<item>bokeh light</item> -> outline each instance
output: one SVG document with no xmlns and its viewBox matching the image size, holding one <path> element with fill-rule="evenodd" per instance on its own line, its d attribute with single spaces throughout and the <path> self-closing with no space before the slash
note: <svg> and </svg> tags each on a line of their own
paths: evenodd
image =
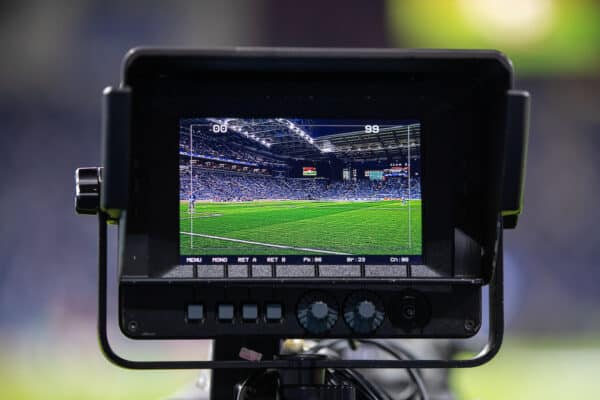
<svg viewBox="0 0 600 400">
<path fill-rule="evenodd" d="M 442 0 L 435 1 L 389 0 L 387 4 L 390 34 L 394 45 L 404 47 L 447 48 L 477 48 L 500 49 L 510 55 L 520 74 L 553 74 L 576 73 L 585 75 L 595 73 L 600 66 L 600 3 L 582 0 Z"/>
</svg>

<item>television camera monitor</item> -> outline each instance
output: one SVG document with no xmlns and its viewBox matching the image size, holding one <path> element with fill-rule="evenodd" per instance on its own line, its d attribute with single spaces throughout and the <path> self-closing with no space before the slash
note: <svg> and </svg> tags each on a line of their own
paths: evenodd
<svg viewBox="0 0 600 400">
<path fill-rule="evenodd" d="M 240 49 L 207 51 L 135 50 L 125 60 L 121 88 L 106 92 L 104 178 L 101 207 L 120 228 L 119 319 L 122 332 L 134 339 L 180 339 L 255 336 L 277 338 L 373 337 L 380 338 L 464 338 L 474 336 L 481 326 L 482 288 L 491 281 L 501 245 L 502 225 L 514 227 L 520 206 L 520 185 L 504 184 L 522 171 L 504 164 L 512 123 L 509 117 L 512 82 L 512 66 L 501 53 L 482 51 L 450 52 L 437 51 L 289 50 Z"/>
</svg>

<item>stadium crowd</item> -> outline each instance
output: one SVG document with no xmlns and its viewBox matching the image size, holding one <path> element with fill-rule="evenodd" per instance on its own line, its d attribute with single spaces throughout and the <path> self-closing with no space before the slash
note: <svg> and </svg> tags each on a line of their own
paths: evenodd
<svg viewBox="0 0 600 400">
<path fill-rule="evenodd" d="M 257 143 L 237 134 L 231 134 L 227 133 L 219 134 L 209 133 L 202 130 L 194 131 L 192 141 L 193 153 L 198 155 L 221 159 L 234 160 L 238 162 L 262 165 L 272 167 L 283 166 L 285 164 L 272 157 L 257 151 Z M 180 131 L 180 137 L 179 148 L 180 152 L 188 152 L 190 148 L 190 139 L 188 134 L 184 131 Z M 251 147 L 253 151 L 248 151 L 247 147 Z"/>
<path fill-rule="evenodd" d="M 416 178 L 411 179 L 411 186 L 409 191 L 407 178 L 388 178 L 384 180 L 375 180 L 363 179 L 355 181 L 330 181 L 325 178 L 299 178 L 277 177 L 267 175 L 210 169 L 201 167 L 194 167 L 190 178 L 189 166 L 180 166 L 180 199 L 185 200 L 192 198 L 196 200 L 226 201 L 279 200 L 371 200 L 388 198 L 421 199 L 420 179 Z M 194 190 L 190 190 L 190 184 Z"/>
<path fill-rule="evenodd" d="M 371 200 L 388 198 L 421 199 L 420 179 L 415 177 L 409 181 L 406 177 L 388 177 L 382 180 L 373 180 L 366 178 L 354 180 L 332 180 L 320 177 L 300 178 L 286 177 L 290 167 L 284 162 L 278 159 L 265 149 L 257 147 L 257 143 L 241 135 L 229 132 L 215 134 L 204 129 L 194 130 L 190 147 L 189 126 L 180 126 L 180 153 L 188 155 L 191 147 L 195 159 L 193 167 L 186 163 L 180 163 L 180 197 L 183 201 L 188 199 L 218 201 L 284 200 Z M 193 168 L 191 176 L 189 168 Z"/>
</svg>

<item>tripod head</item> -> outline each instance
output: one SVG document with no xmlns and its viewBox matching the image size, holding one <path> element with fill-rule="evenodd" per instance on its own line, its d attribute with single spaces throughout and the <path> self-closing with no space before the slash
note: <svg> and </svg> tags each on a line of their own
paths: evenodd
<svg viewBox="0 0 600 400">
<path fill-rule="evenodd" d="M 121 87 L 104 91 L 102 167 L 76 171 L 76 210 L 83 214 L 99 214 L 99 332 L 102 349 L 110 360 L 129 369 L 208 368 L 217 370 L 212 381 L 214 398 L 224 398 L 235 385 L 237 399 L 259 380 L 277 382 L 279 398 L 387 398 L 355 369 L 361 368 L 444 368 L 477 366 L 491 359 L 500 348 L 503 333 L 502 292 L 502 229 L 515 228 L 521 208 L 529 106 L 529 94 L 512 89 L 512 65 L 501 53 L 481 51 L 434 51 L 249 49 L 203 51 L 136 50 L 127 55 Z M 133 339 L 215 339 L 214 361 L 129 361 L 111 349 L 106 333 L 106 223 L 118 224 L 120 236 L 119 277 L 119 323 L 122 333 Z M 481 328 L 482 288 L 489 285 L 488 344 L 473 359 L 417 359 L 380 341 L 391 338 L 470 338 Z M 324 356 L 319 344 L 295 355 L 280 355 L 282 339 L 336 339 L 338 344 L 375 346 L 395 359 L 355 360 Z M 418 373 L 411 372 L 416 388 L 422 388 Z M 240 384 L 244 368 L 250 375 Z"/>
</svg>

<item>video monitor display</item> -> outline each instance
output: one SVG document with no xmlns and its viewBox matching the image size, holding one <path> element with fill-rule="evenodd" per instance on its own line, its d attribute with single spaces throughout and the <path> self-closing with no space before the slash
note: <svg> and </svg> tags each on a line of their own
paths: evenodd
<svg viewBox="0 0 600 400">
<path fill-rule="evenodd" d="M 420 122 L 413 120 L 365 120 L 213 117 L 181 119 L 179 144 L 180 214 L 180 255 L 183 263 L 221 261 L 233 256 L 256 263 L 277 259 L 285 263 L 297 258 L 313 257 L 318 261 L 357 262 L 388 262 L 419 263 L 422 255 Z"/>
</svg>

